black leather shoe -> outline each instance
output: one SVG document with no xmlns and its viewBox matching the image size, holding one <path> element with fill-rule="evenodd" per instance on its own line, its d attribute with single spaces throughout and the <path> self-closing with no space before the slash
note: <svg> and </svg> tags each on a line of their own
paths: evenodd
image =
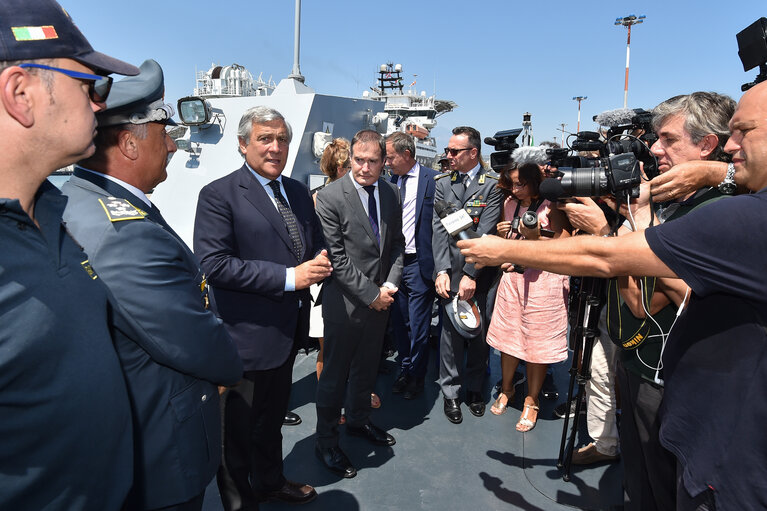
<svg viewBox="0 0 767 511">
<path fill-rule="evenodd" d="M 389 434 L 385 431 L 371 423 L 368 423 L 360 427 L 355 427 L 347 425 L 346 430 L 348 434 L 355 436 L 364 437 L 374 444 L 386 446 L 391 446 L 395 445 L 396 441 L 393 436 Z"/>
<path fill-rule="evenodd" d="M 328 469 L 344 478 L 352 478 L 357 475 L 357 471 L 343 451 L 338 447 L 321 448 L 318 444 L 315 448 L 315 453 L 316 455 Z"/>
<path fill-rule="evenodd" d="M 541 393 L 545 399 L 553 400 L 558 398 L 559 394 L 555 385 L 552 374 L 547 373 L 544 380 L 542 387 Z"/>
<path fill-rule="evenodd" d="M 289 426 L 293 426 L 301 424 L 302 420 L 299 415 L 293 412 L 289 411 L 285 414 L 283 425 Z"/>
<path fill-rule="evenodd" d="M 300 504 L 307 503 L 313 500 L 317 497 L 317 493 L 313 487 L 307 484 L 298 483 L 286 480 L 284 485 L 280 489 L 267 493 L 266 497 L 270 500 L 278 500 L 284 502 L 295 504 Z"/>
<path fill-rule="evenodd" d="M 475 392 L 467 392 L 467 403 L 468 403 L 470 412 L 474 415 L 480 417 L 484 415 L 486 405 L 482 397 L 481 393 Z"/>
<path fill-rule="evenodd" d="M 406 389 L 408 385 L 409 381 L 408 375 L 404 373 L 400 373 L 400 374 L 395 381 L 392 387 L 392 393 L 396 394 L 403 393 Z"/>
<path fill-rule="evenodd" d="M 462 422 L 462 413 L 460 408 L 460 404 L 458 399 L 452 399 L 444 398 L 444 412 L 449 421 L 455 424 L 458 424 Z"/>
<path fill-rule="evenodd" d="M 404 399 L 411 400 L 416 398 L 418 394 L 422 393 L 424 389 L 424 378 L 412 378 L 408 383 L 407 387 L 403 395 Z"/>
</svg>

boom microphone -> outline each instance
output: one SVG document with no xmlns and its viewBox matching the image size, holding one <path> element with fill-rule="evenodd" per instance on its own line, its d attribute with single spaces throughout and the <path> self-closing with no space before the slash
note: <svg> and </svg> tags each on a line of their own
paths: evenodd
<svg viewBox="0 0 767 511">
<path fill-rule="evenodd" d="M 611 128 L 633 124 L 633 118 L 638 114 L 632 109 L 622 108 L 620 109 L 610 110 L 601 113 L 593 117 L 593 120 L 601 126 L 605 126 Z"/>
<path fill-rule="evenodd" d="M 550 159 L 546 152 L 547 147 L 539 146 L 523 146 L 514 150 L 512 154 L 512 160 L 519 165 L 530 163 L 541 165 L 547 163 Z"/>
<path fill-rule="evenodd" d="M 442 224 L 448 233 L 456 240 L 465 240 L 481 237 L 471 228 L 474 224 L 473 220 L 464 209 L 459 209 L 453 204 L 444 200 L 439 200 L 434 203 L 434 210 L 441 220 Z"/>
</svg>

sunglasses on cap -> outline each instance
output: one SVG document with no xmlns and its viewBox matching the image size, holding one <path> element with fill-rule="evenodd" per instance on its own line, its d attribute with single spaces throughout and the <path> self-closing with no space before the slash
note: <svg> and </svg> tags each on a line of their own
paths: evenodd
<svg viewBox="0 0 767 511">
<path fill-rule="evenodd" d="M 24 68 L 36 68 L 58 72 L 75 79 L 83 81 L 89 82 L 88 92 L 90 100 L 96 103 L 104 103 L 110 92 L 113 80 L 111 76 L 103 76 L 91 74 L 60 68 L 40 64 L 30 63 L 23 63 L 18 66 Z"/>
</svg>

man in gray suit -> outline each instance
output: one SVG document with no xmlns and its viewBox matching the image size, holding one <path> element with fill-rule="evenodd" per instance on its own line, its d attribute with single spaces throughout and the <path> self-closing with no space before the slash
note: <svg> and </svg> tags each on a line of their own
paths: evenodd
<svg viewBox="0 0 767 511">
<path fill-rule="evenodd" d="M 443 321 L 442 334 L 440 344 L 440 384 L 444 399 L 444 412 L 450 422 L 457 424 L 463 421 L 459 400 L 459 393 L 462 385 L 466 392 L 466 401 L 472 414 L 481 417 L 485 410 L 485 403 L 481 388 L 485 374 L 489 349 L 485 341 L 485 333 L 490 320 L 495 272 L 493 268 L 478 270 L 471 264 L 467 264 L 453 240 L 441 223 L 436 211 L 433 218 L 433 251 L 436 274 L 435 285 L 437 294 L 441 297 L 444 308 L 456 293 L 460 300 L 476 299 L 482 314 L 482 328 L 479 336 L 468 340 L 468 351 L 465 372 L 463 368 L 465 338 L 456 330 L 451 321 Z M 453 130 L 446 152 L 452 173 L 436 176 L 435 202 L 444 200 L 464 209 L 473 219 L 475 232 L 480 235 L 494 234 L 499 220 L 502 197 L 501 191 L 497 187 L 498 175 L 481 167 L 481 139 L 478 131 L 470 127 L 458 127 Z"/>
<path fill-rule="evenodd" d="M 202 509 L 204 490 L 217 471 L 221 452 L 219 395 L 216 385 L 234 385 L 242 377 L 242 363 L 233 342 L 220 321 L 208 309 L 206 281 L 197 260 L 145 195 L 166 178 L 167 158 L 176 148 L 164 129 L 172 123 L 173 108 L 163 102 L 163 73 L 158 63 L 150 59 L 142 64 L 140 75 L 115 82 L 104 111 L 97 114 L 98 130 L 95 155 L 79 163 L 63 191 L 69 198 L 63 217 L 69 231 L 88 253 L 92 267 L 114 297 L 111 332 L 123 369 L 133 410 L 135 463 L 133 487 L 125 504 L 125 509 L 169 509 L 189 511 Z"/>
<path fill-rule="evenodd" d="M 351 143 L 352 171 L 346 176 L 325 187 L 317 195 L 317 212 L 323 228 L 333 269 L 333 275 L 325 281 L 321 298 L 325 330 L 324 353 L 324 368 L 317 388 L 317 455 L 330 470 L 346 478 L 354 477 L 357 471 L 338 445 L 338 423 L 348 381 L 349 395 L 346 405 L 347 433 L 364 437 L 378 445 L 392 446 L 396 443 L 393 437 L 370 422 L 370 395 L 374 387 L 387 321 L 403 268 L 404 241 L 398 191 L 391 183 L 381 178 L 386 152 L 384 139 L 374 131 L 364 130 L 357 133 Z"/>
</svg>

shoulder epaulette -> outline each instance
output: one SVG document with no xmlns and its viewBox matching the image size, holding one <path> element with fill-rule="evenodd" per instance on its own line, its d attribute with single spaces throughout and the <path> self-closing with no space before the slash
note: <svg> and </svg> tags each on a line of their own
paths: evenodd
<svg viewBox="0 0 767 511">
<path fill-rule="evenodd" d="M 444 172 L 446 173 L 441 173 L 433 177 L 435 181 L 445 177 L 447 177 L 451 175 L 451 172 Z"/>
<path fill-rule="evenodd" d="M 126 199 L 111 197 L 106 198 L 108 199 L 98 199 L 105 211 L 107 216 L 112 223 L 125 220 L 138 220 L 143 219 L 147 216 L 146 212 L 134 206 L 128 201 Z"/>
</svg>

